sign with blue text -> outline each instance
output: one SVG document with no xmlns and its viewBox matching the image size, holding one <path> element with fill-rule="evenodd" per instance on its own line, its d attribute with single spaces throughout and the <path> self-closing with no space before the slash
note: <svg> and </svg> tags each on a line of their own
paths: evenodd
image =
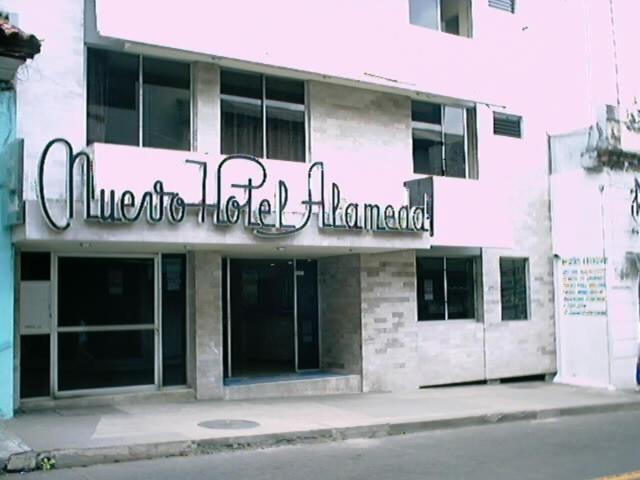
<svg viewBox="0 0 640 480">
<path fill-rule="evenodd" d="M 561 259 L 560 285 L 561 289 L 562 313 L 566 316 L 603 316 L 607 315 L 606 294 L 606 259 L 602 257 L 573 257 Z"/>
</svg>

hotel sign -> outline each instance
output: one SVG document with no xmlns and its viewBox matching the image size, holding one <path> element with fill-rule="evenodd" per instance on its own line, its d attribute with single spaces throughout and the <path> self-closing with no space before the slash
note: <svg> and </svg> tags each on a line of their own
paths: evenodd
<svg viewBox="0 0 640 480">
<path fill-rule="evenodd" d="M 304 213 L 296 224 L 287 223 L 285 213 L 289 204 L 289 188 L 284 181 L 278 180 L 272 201 L 264 198 L 258 201 L 255 197 L 267 180 L 267 168 L 259 159 L 246 155 L 231 155 L 224 158 L 215 169 L 216 202 L 208 205 L 209 171 L 207 162 L 186 159 L 186 163 L 200 168 L 200 200 L 196 203 L 187 203 L 180 192 L 166 191 L 162 180 L 155 180 L 151 188 L 137 197 L 130 189 L 117 193 L 114 189 L 94 191 L 94 164 L 89 153 L 82 151 L 74 153 L 72 146 L 67 140 L 59 138 L 49 142 L 43 151 L 38 164 L 37 181 L 37 195 L 44 218 L 52 229 L 63 232 L 70 227 L 75 217 L 74 198 L 74 167 L 79 163 L 83 164 L 82 176 L 84 221 L 108 224 L 121 224 L 136 223 L 143 217 L 151 224 L 166 222 L 180 225 L 185 219 L 188 211 L 195 210 L 200 223 L 210 223 L 215 226 L 231 226 L 241 223 L 260 237 L 274 237 L 291 235 L 304 229 L 310 224 L 314 210 L 318 213 L 318 228 L 335 230 L 408 233 L 412 234 L 430 232 L 432 199 L 425 194 L 419 204 L 396 206 L 371 203 L 342 203 L 340 187 L 335 183 L 331 183 L 330 194 L 325 193 L 324 165 L 321 161 L 310 164 L 307 173 L 307 196 L 301 203 Z M 52 149 L 57 146 L 64 148 L 66 189 L 64 214 L 55 219 L 46 195 L 47 177 L 45 167 Z M 239 183 L 225 183 L 225 167 L 237 161 L 247 161 L 259 166 L 260 176 L 256 179 L 249 177 Z M 237 191 L 238 195 L 221 195 L 224 188 Z"/>
</svg>

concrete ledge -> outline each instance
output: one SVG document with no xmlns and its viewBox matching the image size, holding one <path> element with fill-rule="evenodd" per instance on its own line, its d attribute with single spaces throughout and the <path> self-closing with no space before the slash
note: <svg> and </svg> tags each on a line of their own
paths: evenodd
<svg viewBox="0 0 640 480">
<path fill-rule="evenodd" d="M 541 420 L 566 416 L 636 410 L 640 410 L 640 401 L 627 402 L 573 407 L 518 411 L 506 413 L 484 414 L 432 420 L 374 424 L 341 428 L 332 428 L 230 437 L 224 437 L 195 440 L 81 449 L 66 449 L 32 452 L 39 456 L 45 455 L 55 458 L 57 468 L 66 468 L 177 456 L 199 455 L 226 451 L 268 448 L 286 445 L 310 444 L 351 439 L 376 438 L 437 430 L 528 420 Z"/>
<path fill-rule="evenodd" d="M 19 410 L 26 412 L 59 409 L 125 405 L 145 403 L 150 401 L 157 402 L 172 402 L 189 401 L 194 400 L 195 396 L 194 390 L 187 388 L 179 388 L 181 389 L 144 392 L 103 395 L 71 397 L 53 399 L 49 398 L 20 400 Z"/>
<path fill-rule="evenodd" d="M 224 400 L 238 400 L 272 398 L 285 398 L 297 396 L 311 396 L 335 394 L 361 393 L 361 375 L 336 375 L 318 378 L 311 378 L 291 379 L 279 381 L 228 386 L 224 386 Z"/>
</svg>

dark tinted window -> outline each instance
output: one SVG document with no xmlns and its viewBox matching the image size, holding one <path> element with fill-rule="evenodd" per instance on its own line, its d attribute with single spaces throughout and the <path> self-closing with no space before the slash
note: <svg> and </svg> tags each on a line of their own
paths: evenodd
<svg viewBox="0 0 640 480">
<path fill-rule="evenodd" d="M 135 331 L 67 332 L 58 334 L 58 389 L 62 391 L 101 388 L 146 385 L 154 384 L 154 330 L 138 330 Z"/>
<path fill-rule="evenodd" d="M 20 338 L 20 398 L 26 398 L 50 396 L 50 337 L 47 333 L 46 335 L 22 335 Z"/>
<path fill-rule="evenodd" d="M 277 77 L 266 77 L 266 99 L 275 100 L 285 102 L 301 104 L 305 104 L 304 91 L 304 82 L 298 80 L 294 80 Z"/>
<path fill-rule="evenodd" d="M 169 149 L 190 150 L 190 109 L 190 68 L 188 64 L 150 58 L 143 58 L 143 83 L 144 87 L 143 96 L 144 103 L 143 114 L 143 146 Z"/>
<path fill-rule="evenodd" d="M 515 258 L 500 258 L 500 265 L 501 308 L 503 320 L 526 320 L 528 316 L 527 277 L 527 260 Z"/>
<path fill-rule="evenodd" d="M 258 74 L 239 72 L 226 70 L 222 70 L 221 75 L 221 93 L 223 94 L 256 99 L 262 99 L 262 77 Z"/>
<path fill-rule="evenodd" d="M 240 100 L 223 98 L 221 101 L 222 121 L 222 130 L 221 143 L 222 153 L 227 155 L 232 154 L 243 154 L 252 155 L 258 157 L 263 157 L 263 126 L 262 105 L 259 101 L 253 102 L 247 102 Z"/>
<path fill-rule="evenodd" d="M 414 101 L 412 104 L 412 120 L 414 121 L 423 122 L 440 125 L 442 122 L 442 105 L 426 102 L 420 102 Z"/>
<path fill-rule="evenodd" d="M 139 57 L 135 55 L 93 49 L 89 49 L 87 62 L 88 74 L 88 84 L 87 88 L 88 102 L 87 115 L 88 143 L 101 142 L 128 145 L 139 145 Z"/>
<path fill-rule="evenodd" d="M 163 385 L 167 386 L 174 385 L 186 385 L 186 379 L 186 259 L 185 255 L 162 255 L 162 329 Z"/>
<path fill-rule="evenodd" d="M 60 326 L 105 326 L 129 324 L 154 324 L 154 264 L 152 259 L 100 258 L 60 257 L 58 261 L 58 322 Z"/>
<path fill-rule="evenodd" d="M 20 258 L 20 275 L 22 281 L 50 281 L 50 254 L 47 252 L 22 252 Z"/>
<path fill-rule="evenodd" d="M 305 161 L 306 140 L 305 121 L 305 90 L 303 81 L 274 77 L 265 77 L 255 74 L 230 71 L 221 71 L 221 109 L 222 113 L 221 136 L 221 150 L 223 154 L 245 154 L 273 159 L 299 161 Z"/>
<path fill-rule="evenodd" d="M 447 301 L 448 319 L 471 319 L 475 318 L 475 297 L 474 276 L 473 259 L 469 258 L 465 258 L 457 259 L 447 258 L 446 263 L 447 297 Z"/>
<path fill-rule="evenodd" d="M 475 308 L 476 301 L 475 296 L 475 281 L 474 258 L 456 258 L 418 257 L 416 261 L 417 273 L 417 286 L 418 320 L 443 320 L 474 319 L 476 315 Z"/>
<path fill-rule="evenodd" d="M 415 130 L 413 134 L 413 155 L 414 173 L 432 175 L 444 175 L 443 164 L 443 145 L 440 132 L 420 131 Z"/>
<path fill-rule="evenodd" d="M 304 110 L 295 110 L 290 108 L 277 106 L 267 106 L 266 112 L 267 114 L 267 158 L 280 160 L 305 161 L 305 133 Z"/>
<path fill-rule="evenodd" d="M 318 302 L 317 260 L 297 260 L 296 264 L 297 302 L 297 319 L 298 369 L 316 369 L 320 367 L 319 350 Z"/>
<path fill-rule="evenodd" d="M 445 320 L 445 296 L 444 273 L 444 258 L 435 258 L 417 257 L 417 274 L 418 316 L 419 320 Z"/>
</svg>

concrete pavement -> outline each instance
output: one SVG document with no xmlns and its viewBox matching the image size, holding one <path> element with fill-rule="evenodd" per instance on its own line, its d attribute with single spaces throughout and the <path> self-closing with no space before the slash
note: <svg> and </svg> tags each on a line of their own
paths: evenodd
<svg viewBox="0 0 640 480">
<path fill-rule="evenodd" d="M 372 439 L 358 439 L 309 445 L 228 452 L 194 457 L 157 459 L 30 474 L 27 480 L 170 480 L 179 479 L 202 480 L 216 479 L 233 480 L 323 480 L 330 479 L 353 480 L 445 480 L 449 479 L 498 480 L 638 480 L 639 474 L 618 475 L 640 469 L 640 411 L 622 412 L 563 417 L 549 420 L 502 423 Z"/>
<path fill-rule="evenodd" d="M 181 401 L 78 408 L 57 408 L 24 414 L 3 423 L 4 430 L 30 450 L 22 458 L 33 457 L 38 454 L 55 457 L 58 468 L 128 460 L 192 454 L 229 449 L 251 448 L 352 438 L 368 438 L 420 431 L 525 419 L 547 418 L 575 414 L 640 409 L 640 396 L 634 392 L 616 392 L 542 383 L 518 383 L 437 388 L 408 392 L 271 399 L 244 401 Z M 206 428 L 198 424 L 214 420 L 223 420 L 217 429 Z M 20 456 L 13 456 L 14 465 L 20 465 Z M 229 420 L 240 420 L 254 423 L 233 422 Z"/>
</svg>

